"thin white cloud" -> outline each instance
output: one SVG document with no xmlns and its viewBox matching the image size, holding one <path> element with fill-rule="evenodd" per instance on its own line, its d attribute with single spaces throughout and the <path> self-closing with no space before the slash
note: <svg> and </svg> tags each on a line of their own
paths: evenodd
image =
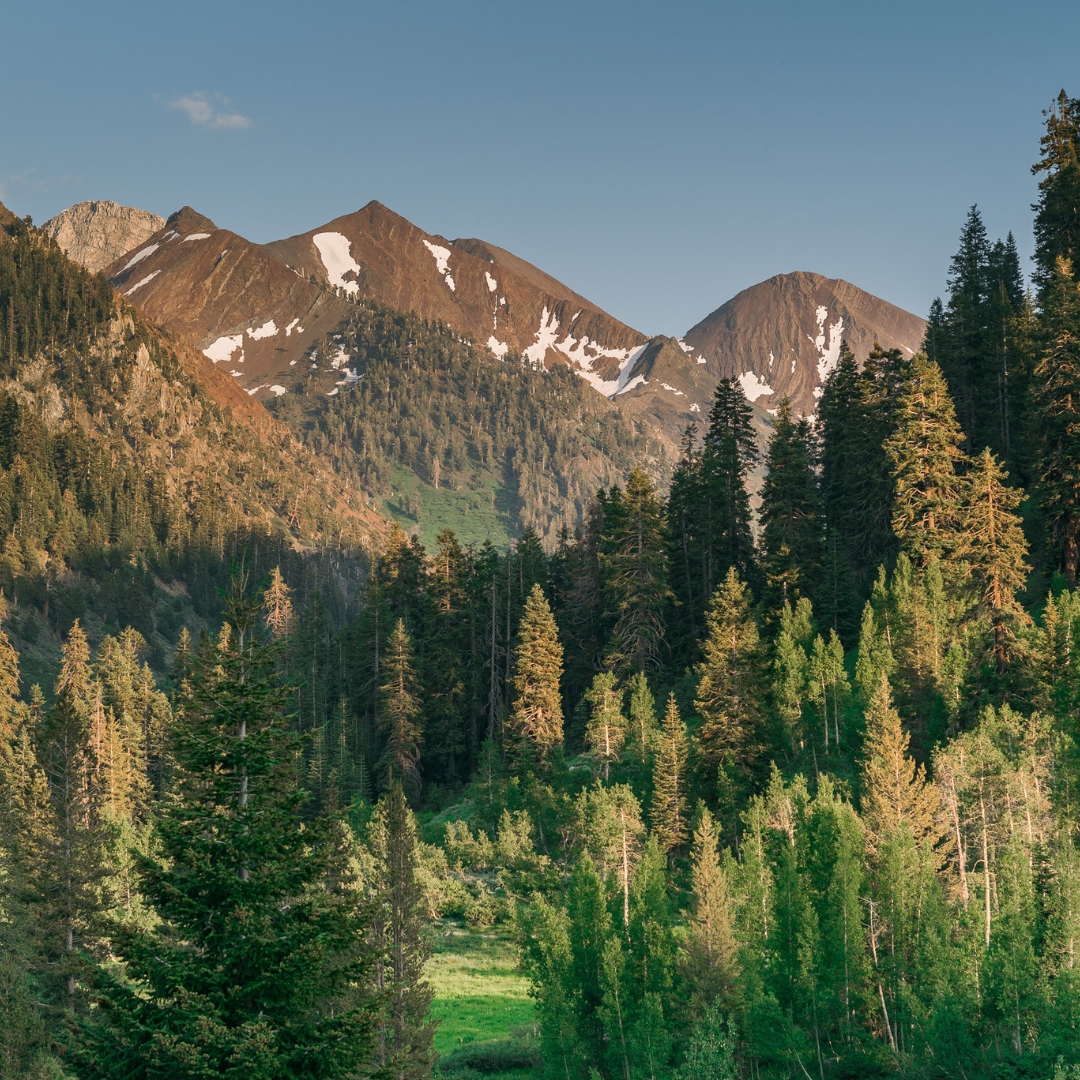
<svg viewBox="0 0 1080 1080">
<path fill-rule="evenodd" d="M 224 112 L 217 107 L 208 94 L 202 91 L 196 91 L 169 102 L 169 107 L 181 110 L 187 114 L 192 125 L 199 125 L 214 129 L 237 129 L 246 128 L 251 125 L 251 119 L 239 113 Z M 214 98 L 219 104 L 228 105 L 228 99 L 219 94 L 214 94 Z"/>
</svg>

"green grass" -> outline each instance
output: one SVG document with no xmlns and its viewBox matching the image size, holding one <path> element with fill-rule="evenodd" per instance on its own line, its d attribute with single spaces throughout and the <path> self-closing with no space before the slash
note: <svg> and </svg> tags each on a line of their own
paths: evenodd
<svg viewBox="0 0 1080 1080">
<path fill-rule="evenodd" d="M 462 544 L 479 544 L 488 538 L 498 548 L 505 548 L 510 541 L 512 531 L 508 513 L 508 495 L 502 486 L 489 477 L 478 476 L 456 488 L 435 488 L 424 482 L 411 470 L 401 469 L 394 474 L 393 483 L 394 496 L 382 501 L 382 512 L 398 521 L 409 532 L 415 532 L 428 551 L 434 550 L 436 537 L 443 528 L 452 528 Z"/>
<path fill-rule="evenodd" d="M 441 1021 L 433 1039 L 436 1050 L 442 1055 L 466 1042 L 505 1038 L 515 1029 L 532 1023 L 533 1004 L 528 995 L 528 981 L 516 971 L 516 950 L 508 928 L 472 929 L 447 919 L 436 922 L 433 927 L 433 954 L 428 963 L 426 973 L 434 993 L 432 1015 Z"/>
</svg>

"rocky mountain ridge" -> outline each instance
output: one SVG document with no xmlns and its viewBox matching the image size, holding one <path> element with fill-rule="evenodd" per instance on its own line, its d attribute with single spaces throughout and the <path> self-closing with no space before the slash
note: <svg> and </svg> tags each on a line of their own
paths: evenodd
<svg viewBox="0 0 1080 1080">
<path fill-rule="evenodd" d="M 136 208 L 124 206 L 108 200 L 82 202 L 74 205 L 45 222 L 42 227 L 47 234 L 56 240 L 62 251 L 70 258 L 92 272 L 102 270 L 120 256 L 141 244 L 164 225 L 164 219 L 153 213 Z"/>
</svg>

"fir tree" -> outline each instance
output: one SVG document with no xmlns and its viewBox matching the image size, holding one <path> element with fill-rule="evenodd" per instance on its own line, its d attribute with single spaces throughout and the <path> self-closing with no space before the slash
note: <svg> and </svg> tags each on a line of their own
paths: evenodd
<svg viewBox="0 0 1080 1080">
<path fill-rule="evenodd" d="M 625 494 L 616 488 L 610 493 L 605 512 L 605 528 L 599 556 L 605 592 L 614 621 L 607 646 L 608 664 L 618 673 L 656 673 L 665 657 L 664 626 L 665 605 L 669 596 L 663 507 L 653 482 L 641 469 L 635 469 L 628 478 Z"/>
<path fill-rule="evenodd" d="M 1040 503 L 1049 530 L 1055 562 L 1060 566 L 1070 587 L 1075 586 L 1080 558 L 1080 287 L 1074 282 L 1072 265 L 1062 260 L 1047 285 L 1043 319 L 1046 344 L 1034 371 L 1034 429 L 1037 433 L 1038 445 L 1034 470 Z"/>
<path fill-rule="evenodd" d="M 423 1080 L 431 1075 L 433 1060 L 432 1040 L 436 1024 L 428 1018 L 433 991 L 424 978 L 424 966 L 430 954 L 421 912 L 422 892 L 416 876 L 417 854 L 416 825 L 400 785 L 396 780 L 378 803 L 367 833 L 367 844 L 375 863 L 370 882 L 376 903 L 368 938 L 375 960 L 372 985 L 379 998 L 386 1002 L 380 1023 L 377 1053 L 378 1065 L 396 1080 Z"/>
<path fill-rule="evenodd" d="M 385 743 L 380 768 L 391 784 L 395 779 L 404 785 L 415 798 L 420 792 L 420 778 L 418 764 L 421 750 L 422 734 L 418 721 L 421 711 L 418 682 L 414 666 L 411 640 L 405 629 L 404 620 L 399 619 L 387 642 L 386 652 L 383 662 L 383 683 L 381 687 L 380 723 L 385 732 Z"/>
<path fill-rule="evenodd" d="M 685 725 L 681 719 L 675 697 L 671 693 L 662 722 L 662 731 L 656 736 L 656 752 L 653 768 L 653 789 L 650 817 L 653 830 L 663 848 L 669 855 L 682 847 L 688 837 L 687 820 L 687 775 L 688 739 Z"/>
<path fill-rule="evenodd" d="M 977 614 L 989 622 L 993 641 L 992 648 L 997 674 L 1003 674 L 1009 662 L 1011 642 L 1016 641 L 1016 629 L 1031 621 L 1015 594 L 1024 587 L 1029 568 L 1024 561 L 1027 551 L 1027 545 L 1015 511 L 1023 496 L 1022 492 L 1005 486 L 1006 475 L 989 449 L 985 448 L 974 463 L 967 482 L 968 499 L 965 508 L 958 557 L 964 560 L 975 587 Z"/>
<path fill-rule="evenodd" d="M 1057 273 L 1058 259 L 1069 260 L 1069 277 L 1075 281 L 1074 272 L 1080 246 L 1080 110 L 1080 101 L 1069 97 L 1062 88 L 1051 108 L 1045 112 L 1046 130 L 1040 141 L 1041 158 L 1031 169 L 1035 175 L 1044 174 L 1039 182 L 1039 201 L 1033 208 L 1036 214 L 1034 226 L 1036 271 L 1034 277 L 1043 303 Z"/>
<path fill-rule="evenodd" d="M 762 531 L 762 559 L 771 606 L 776 609 L 785 602 L 794 602 L 800 596 L 810 595 L 819 579 L 823 562 L 821 501 L 816 472 L 816 455 L 810 423 L 804 418 L 794 420 L 789 399 L 783 399 L 778 409 L 766 459 L 766 476 L 761 495 L 762 503 L 759 518 Z"/>
<path fill-rule="evenodd" d="M 585 733 L 586 746 L 594 757 L 606 783 L 609 779 L 611 766 L 619 761 L 627 734 L 627 722 L 622 713 L 622 693 L 619 689 L 614 674 L 605 672 L 596 675 L 585 699 L 590 707 L 590 716 Z"/>
<path fill-rule="evenodd" d="M 762 657 L 756 623 L 750 608 L 749 590 L 732 568 L 717 592 L 707 615 L 708 635 L 703 646 L 703 658 L 696 670 L 698 681 L 695 705 L 703 721 L 698 736 L 701 746 L 701 759 L 706 766 L 733 777 L 744 777 L 755 763 L 760 747 Z"/>
<path fill-rule="evenodd" d="M 515 695 L 507 724 L 506 747 L 512 759 L 520 759 L 527 751 L 539 765 L 548 763 L 563 741 L 563 717 L 560 691 L 563 651 L 554 617 L 539 584 L 533 586 L 527 599 L 520 624 L 512 684 Z"/>
<path fill-rule="evenodd" d="M 962 494 L 958 469 L 965 463 L 960 445 L 963 440 L 941 370 L 921 354 L 915 356 L 897 404 L 894 430 L 884 445 L 893 468 L 895 488 L 893 528 L 902 548 L 917 566 L 924 566 L 933 557 L 941 557 L 949 552 L 959 523 Z"/>
<path fill-rule="evenodd" d="M 627 748 L 638 767 L 645 768 L 654 753 L 658 727 L 654 697 L 644 674 L 638 671 L 629 680 L 627 685 L 628 703 Z"/>
<path fill-rule="evenodd" d="M 726 873 L 720 862 L 719 830 L 710 812 L 703 807 L 694 834 L 691 856 L 691 882 L 692 906 L 683 962 L 683 975 L 689 991 L 689 1008 L 691 1017 L 698 1018 L 705 1014 L 710 1006 L 729 1006 L 733 999 L 739 974 L 738 947 L 734 924 L 734 899 L 731 895 Z"/>
<path fill-rule="evenodd" d="M 361 959 L 356 946 L 368 926 L 358 891 L 331 885 L 344 874 L 344 854 L 333 825 L 326 819 L 303 821 L 300 812 L 306 797 L 295 786 L 298 745 L 274 671 L 276 658 L 255 632 L 259 607 L 237 588 L 229 601 L 230 634 L 201 652 L 191 676 L 191 696 L 184 701 L 173 743 L 177 766 L 176 797 L 161 807 L 157 827 L 160 854 L 139 860 L 142 890 L 160 920 L 151 929 L 125 924 L 113 929 L 113 949 L 125 966 L 123 980 L 99 968 L 96 1016 L 80 1024 L 68 1050 L 81 1077 L 150 1076 L 345 1077 L 367 1065 L 374 1047 L 375 1004 L 350 998 L 369 977 L 371 959 Z"/>
<path fill-rule="evenodd" d="M 863 763 L 861 808 L 870 848 L 875 851 L 883 839 L 902 827 L 908 830 L 917 843 L 934 845 L 940 837 L 937 820 L 938 799 L 936 790 L 927 783 L 923 765 L 917 766 L 908 754 L 909 736 L 902 729 L 899 715 L 893 707 L 887 678 L 882 676 L 867 710 Z"/>
</svg>

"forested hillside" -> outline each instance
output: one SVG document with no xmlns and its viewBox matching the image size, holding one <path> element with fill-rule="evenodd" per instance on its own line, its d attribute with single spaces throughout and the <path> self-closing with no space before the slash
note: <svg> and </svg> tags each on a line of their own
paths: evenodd
<svg viewBox="0 0 1080 1080">
<path fill-rule="evenodd" d="M 180 626 L 216 621 L 231 562 L 243 554 L 259 565 L 291 564 L 293 573 L 339 607 L 347 593 L 342 575 L 358 572 L 359 561 L 350 553 L 381 522 L 329 474 L 325 468 L 199 354 L 153 329 L 116 296 L 102 276 L 90 274 L 66 258 L 51 239 L 4 211 L 0 226 L 0 522 L 4 536 L 0 581 L 10 606 L 9 627 L 24 656 L 24 671 L 49 684 L 60 649 L 54 634 L 67 632 L 76 618 L 88 623 L 95 637 L 131 626 L 146 638 L 157 671 L 164 672 Z M 306 547 L 315 557 L 303 561 L 297 553 Z"/>
<path fill-rule="evenodd" d="M 0 632 L 0 1074 L 4 1077 L 545 1077 L 578 1080 L 979 1076 L 1065 1080 L 1080 1073 L 1080 815 L 1080 590 L 1080 279 L 1074 264 L 1080 183 L 1080 102 L 1063 94 L 1048 119 L 1039 174 L 1034 288 L 1025 290 L 1012 242 L 990 243 L 973 207 L 921 353 L 841 350 L 812 423 L 781 402 L 765 456 L 760 510 L 752 511 L 746 481 L 760 453 L 743 387 L 724 379 L 664 488 L 642 468 L 581 494 L 585 522 L 546 539 L 530 527 L 508 549 L 443 530 L 429 547 L 397 527 L 369 541 L 355 606 L 330 612 L 305 562 L 261 539 L 256 570 L 234 567 L 223 618 L 197 640 L 179 633 L 163 680 L 143 665 L 145 635 L 109 621 L 93 636 L 71 621 L 51 691 L 23 690 L 13 604 Z M 360 305 L 347 344 L 363 356 L 364 374 L 324 412 L 302 413 L 313 460 L 360 443 L 354 482 L 394 482 L 390 460 L 466 483 L 474 460 L 514 461 L 522 440 L 551 454 L 550 477 L 514 476 L 515 493 L 543 525 L 543 482 L 587 481 L 592 442 L 559 426 L 557 410 L 575 399 L 551 372 L 536 408 L 534 374 L 507 364 L 499 380 L 431 325 Z M 139 486 L 113 481 L 110 526 L 62 434 L 77 425 L 50 422 L 48 469 L 76 538 L 40 525 L 44 553 L 89 578 L 125 536 L 132 574 L 171 565 L 170 512 L 137 511 Z M 71 310 L 64 320 L 13 314 L 20 377 L 47 346 L 61 406 L 84 384 L 64 349 L 116 309 L 101 280 L 83 276 L 56 293 Z M 455 940 L 476 944 L 474 981 L 510 982 L 484 944 L 512 942 L 532 1009 L 503 991 L 444 999 Z M 23 449 L 10 457 L 13 553 L 28 560 L 40 517 Z M 632 454 L 632 436 L 602 414 L 595 435 L 606 454 Z M 233 533 L 215 533 L 218 563 L 188 540 L 175 564 L 220 567 Z M 8 221 L 9 250 L 58 259 L 26 226 Z M 87 417 L 121 414 L 117 399 L 85 391 Z M 21 598 L 38 576 L 24 569 L 6 579 Z M 260 490 L 232 473 L 225 494 Z"/>
<path fill-rule="evenodd" d="M 314 369 L 297 391 L 266 403 L 273 413 L 298 432 L 314 453 L 328 460 L 359 489 L 372 492 L 395 518 L 418 530 L 429 549 L 446 521 L 453 520 L 463 540 L 490 540 L 500 546 L 529 527 L 547 539 L 577 526 L 595 489 L 623 480 L 636 464 L 663 478 L 670 471 L 670 447 L 648 427 L 628 419 L 564 366 L 545 371 L 514 357 L 498 360 L 443 326 L 359 300 L 352 317 L 311 355 L 339 357 L 328 383 L 325 373 Z"/>
</svg>

